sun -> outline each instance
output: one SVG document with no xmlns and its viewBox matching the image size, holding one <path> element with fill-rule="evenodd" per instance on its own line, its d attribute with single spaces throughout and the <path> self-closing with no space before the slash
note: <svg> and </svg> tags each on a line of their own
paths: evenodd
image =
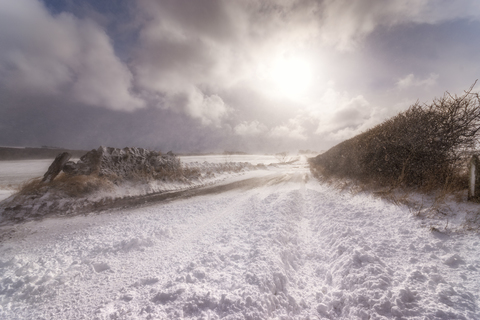
<svg viewBox="0 0 480 320">
<path fill-rule="evenodd" d="M 274 61 L 271 66 L 271 78 L 276 90 L 280 93 L 290 98 L 300 98 L 307 93 L 312 84 L 312 67 L 308 60 L 295 57 L 283 57 Z"/>
</svg>

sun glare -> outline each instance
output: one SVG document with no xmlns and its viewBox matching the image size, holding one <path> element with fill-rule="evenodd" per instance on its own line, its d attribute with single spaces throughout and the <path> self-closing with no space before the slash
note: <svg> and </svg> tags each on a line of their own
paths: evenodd
<svg viewBox="0 0 480 320">
<path fill-rule="evenodd" d="M 283 94 L 291 98 L 301 98 L 308 90 L 312 83 L 312 66 L 305 60 L 297 58 L 284 58 L 276 60 L 272 65 L 271 76 L 277 90 Z"/>
</svg>

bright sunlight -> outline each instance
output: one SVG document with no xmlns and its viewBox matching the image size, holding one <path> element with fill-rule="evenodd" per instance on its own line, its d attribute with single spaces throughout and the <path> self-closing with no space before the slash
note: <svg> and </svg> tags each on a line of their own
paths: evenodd
<svg viewBox="0 0 480 320">
<path fill-rule="evenodd" d="M 281 92 L 289 98 L 301 98 L 308 90 L 312 83 L 312 67 L 307 60 L 294 57 L 290 58 L 282 58 L 273 62 L 271 72 L 271 76 L 277 90 Z"/>
</svg>

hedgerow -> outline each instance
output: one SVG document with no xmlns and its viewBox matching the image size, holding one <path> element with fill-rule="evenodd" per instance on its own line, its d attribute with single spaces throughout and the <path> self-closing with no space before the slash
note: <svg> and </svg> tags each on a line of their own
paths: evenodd
<svg viewBox="0 0 480 320">
<path fill-rule="evenodd" d="M 311 159 L 311 169 L 317 175 L 350 178 L 361 182 L 382 185 L 416 187 L 427 189 L 451 187 L 458 188 L 466 187 L 467 181 L 465 170 L 466 157 L 477 149 L 480 132 L 480 98 L 478 93 L 473 92 L 474 83 L 469 89 L 459 96 L 447 92 L 440 98 L 434 99 L 432 103 L 422 105 L 417 102 L 406 110 L 367 131 L 341 143 L 315 158 Z"/>
</svg>

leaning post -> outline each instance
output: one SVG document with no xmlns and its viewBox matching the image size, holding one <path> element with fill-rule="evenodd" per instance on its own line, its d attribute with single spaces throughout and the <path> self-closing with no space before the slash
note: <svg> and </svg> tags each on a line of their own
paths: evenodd
<svg viewBox="0 0 480 320">
<path fill-rule="evenodd" d="M 67 152 L 63 152 L 63 153 L 57 155 L 57 156 L 44 175 L 42 182 L 43 182 L 47 183 L 52 181 L 62 170 L 66 162 L 71 158 L 71 154 Z"/>
<path fill-rule="evenodd" d="M 469 163 L 469 169 L 468 167 L 469 177 L 468 200 L 471 201 L 480 202 L 480 161 L 477 155 L 473 155 Z"/>
</svg>

